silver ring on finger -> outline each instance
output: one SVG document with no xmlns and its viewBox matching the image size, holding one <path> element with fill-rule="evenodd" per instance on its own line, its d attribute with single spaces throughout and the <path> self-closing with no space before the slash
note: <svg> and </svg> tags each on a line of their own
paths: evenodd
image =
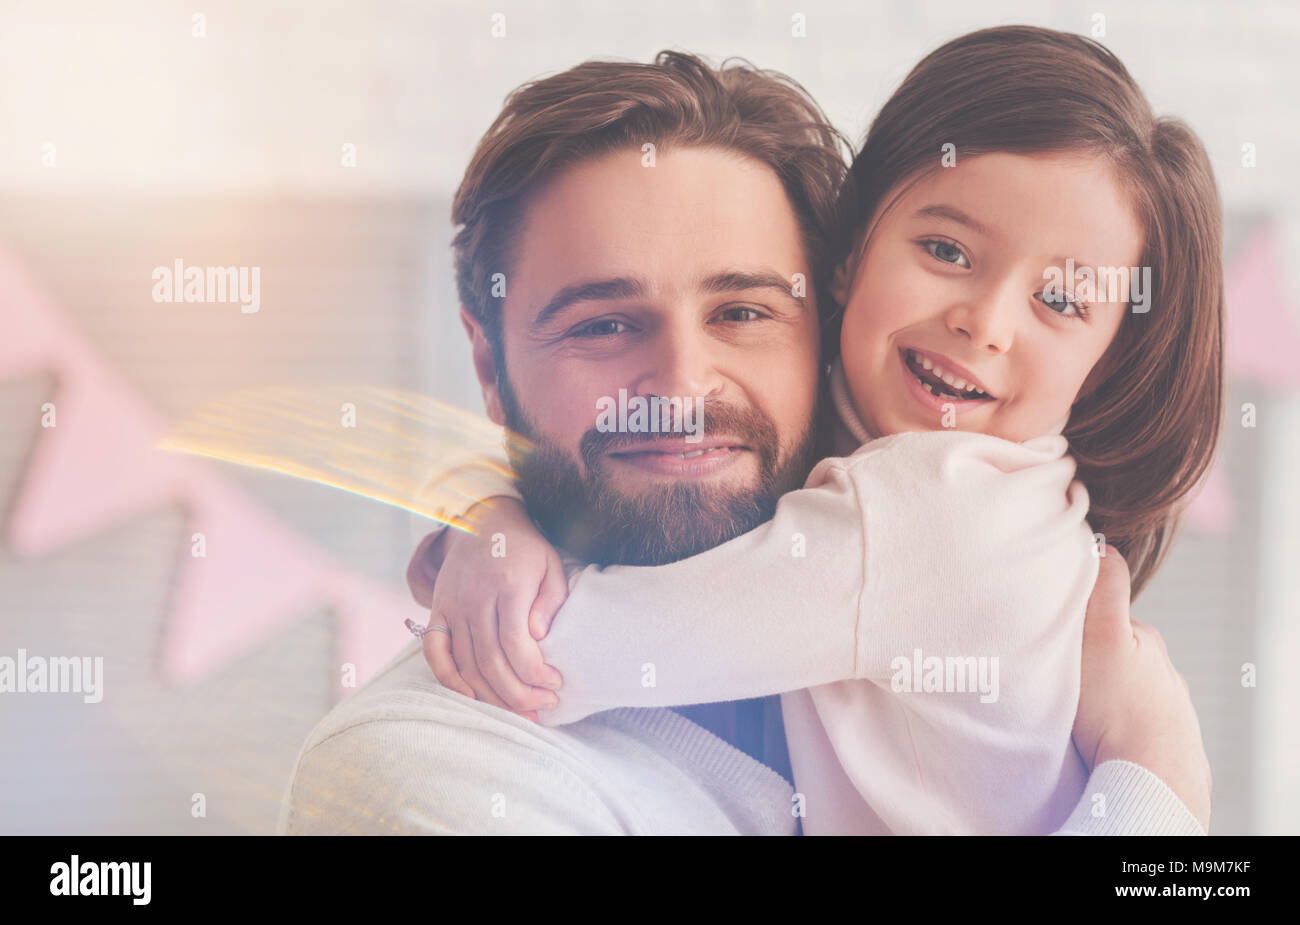
<svg viewBox="0 0 1300 925">
<path fill-rule="evenodd" d="M 445 633 L 450 638 L 451 632 L 447 626 L 431 624 L 426 627 L 421 627 L 411 619 L 407 617 L 405 624 L 409 631 L 417 638 L 422 638 L 431 632 L 440 632 Z"/>
</svg>

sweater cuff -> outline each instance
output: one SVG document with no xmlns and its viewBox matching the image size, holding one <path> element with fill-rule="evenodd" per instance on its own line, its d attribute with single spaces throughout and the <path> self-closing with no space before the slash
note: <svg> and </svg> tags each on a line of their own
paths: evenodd
<svg viewBox="0 0 1300 925">
<path fill-rule="evenodd" d="M 1084 795 L 1069 818 L 1056 835 L 1206 835 L 1205 831 L 1188 808 L 1158 776 L 1138 764 L 1122 760 L 1108 760 L 1097 766 L 1089 779 Z"/>
</svg>

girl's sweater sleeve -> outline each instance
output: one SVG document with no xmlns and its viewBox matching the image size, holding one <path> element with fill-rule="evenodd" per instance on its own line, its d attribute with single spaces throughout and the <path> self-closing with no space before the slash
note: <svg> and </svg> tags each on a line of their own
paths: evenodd
<svg viewBox="0 0 1300 925">
<path fill-rule="evenodd" d="M 447 529 L 473 530 L 476 526 L 468 514 L 478 502 L 495 497 L 506 497 L 523 501 L 504 451 L 492 454 L 473 456 L 438 470 L 425 481 L 410 505 L 412 511 L 435 522 L 435 527 L 420 540 L 408 564 L 406 574 L 408 585 L 416 602 L 428 608 L 439 568 L 437 564 L 440 559 L 431 554 L 439 540 Z"/>
<path fill-rule="evenodd" d="M 541 723 L 554 726 L 619 706 L 665 706 L 749 698 L 851 679 L 888 679 L 913 651 L 980 654 L 1030 646 L 1069 601 L 1087 599 L 1097 568 L 1086 523 L 1087 497 L 1062 436 L 1045 437 L 1019 444 L 979 434 L 948 431 L 898 434 L 867 443 L 850 457 L 825 459 L 815 467 L 803 489 L 782 496 L 772 521 L 698 555 L 662 567 L 590 566 L 570 576 L 570 595 L 541 645 L 544 658 L 565 677 L 557 709 L 538 713 Z"/>
<path fill-rule="evenodd" d="M 424 482 L 411 506 L 414 511 L 439 523 L 439 531 L 449 525 L 465 530 L 473 526 L 465 516 L 475 504 L 492 497 L 507 497 L 522 500 L 509 463 L 504 452 L 467 457 L 434 473 Z"/>
</svg>

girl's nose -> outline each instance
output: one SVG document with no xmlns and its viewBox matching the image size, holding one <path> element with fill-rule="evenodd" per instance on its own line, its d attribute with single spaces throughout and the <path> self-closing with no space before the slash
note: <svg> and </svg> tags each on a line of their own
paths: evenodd
<svg viewBox="0 0 1300 925">
<path fill-rule="evenodd" d="M 946 320 L 949 329 L 953 334 L 967 338 L 978 351 L 1001 355 L 1009 350 L 1014 340 L 1016 320 L 1022 308 L 1020 297 L 1008 291 L 994 291 L 963 302 L 949 310 Z"/>
</svg>

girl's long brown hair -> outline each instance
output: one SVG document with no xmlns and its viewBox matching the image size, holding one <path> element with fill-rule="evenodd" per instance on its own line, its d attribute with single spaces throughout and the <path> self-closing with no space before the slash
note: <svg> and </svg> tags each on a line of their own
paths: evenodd
<svg viewBox="0 0 1300 925">
<path fill-rule="evenodd" d="M 1126 184 L 1146 233 L 1142 266 L 1151 267 L 1150 311 L 1126 314 L 1115 339 L 1077 399 L 1065 432 L 1091 498 L 1090 525 L 1127 558 L 1135 597 L 1162 561 L 1188 495 L 1210 464 L 1218 438 L 1222 408 L 1224 306 L 1220 202 L 1208 157 L 1197 136 L 1179 120 L 1157 116 L 1121 62 L 1100 44 L 1082 36 L 1026 26 L 978 30 L 939 47 L 916 66 L 874 120 L 841 197 L 843 260 L 853 259 L 872 220 L 906 185 L 939 165 L 943 145 L 953 144 L 958 158 L 999 151 L 1025 154 L 1076 151 L 1108 157 Z M 838 343 L 839 316 L 827 325 L 828 344 Z"/>
</svg>

